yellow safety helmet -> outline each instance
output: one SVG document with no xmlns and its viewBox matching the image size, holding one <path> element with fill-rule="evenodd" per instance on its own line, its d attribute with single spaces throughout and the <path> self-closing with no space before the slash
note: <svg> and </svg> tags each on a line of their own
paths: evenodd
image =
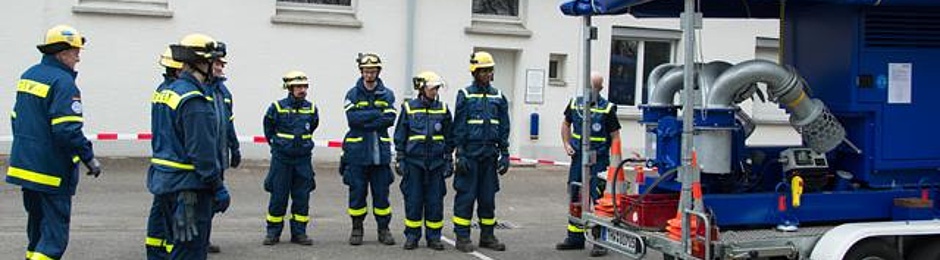
<svg viewBox="0 0 940 260">
<path fill-rule="evenodd" d="M 477 68 L 491 68 L 495 66 L 495 62 L 491 54 L 487 52 L 481 51 L 480 52 L 476 52 L 471 55 L 470 64 L 469 69 L 471 73 L 475 72 Z"/>
<path fill-rule="evenodd" d="M 53 54 L 72 48 L 83 48 L 87 40 L 82 35 L 79 31 L 68 25 L 58 25 L 49 29 L 46 33 L 43 44 L 37 45 L 37 49 L 44 54 Z"/>
<path fill-rule="evenodd" d="M 373 53 L 359 53 L 356 60 L 359 69 L 366 68 L 371 68 L 373 67 L 381 69 L 382 67 L 382 63 L 380 58 L 377 54 Z"/>
<path fill-rule="evenodd" d="M 436 87 L 440 88 L 445 86 L 445 82 L 444 82 L 443 78 L 436 73 L 432 71 L 422 71 L 413 78 L 413 88 L 416 90 L 421 90 L 427 87 Z"/>
<path fill-rule="evenodd" d="M 176 60 L 184 63 L 201 62 L 207 62 L 213 59 L 227 56 L 225 43 L 217 41 L 207 35 L 195 33 L 187 35 L 177 44 L 171 45 L 172 57 Z"/>
<path fill-rule="evenodd" d="M 283 83 L 282 87 L 285 89 L 289 89 L 291 86 L 300 85 L 309 85 L 308 77 L 304 72 L 293 70 L 286 73 L 282 78 Z"/>
<path fill-rule="evenodd" d="M 184 64 L 180 62 L 173 59 L 171 48 L 167 47 L 163 54 L 160 57 L 159 64 L 163 66 L 164 67 L 174 69 L 182 69 L 183 65 Z"/>
</svg>

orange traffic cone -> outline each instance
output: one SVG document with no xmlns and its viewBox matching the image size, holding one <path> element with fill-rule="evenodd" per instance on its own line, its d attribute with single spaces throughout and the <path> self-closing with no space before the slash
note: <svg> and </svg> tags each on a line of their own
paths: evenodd
<svg viewBox="0 0 940 260">
<path fill-rule="evenodd" d="M 595 208 L 595 214 L 601 216 L 610 217 L 614 217 L 613 206 L 615 200 L 612 194 L 613 188 L 616 187 L 618 196 L 616 197 L 625 197 L 628 191 L 628 188 L 626 184 L 624 174 L 622 169 L 617 169 L 622 159 L 621 143 L 618 139 L 612 143 L 610 150 L 611 155 L 606 178 L 607 181 L 604 193 L 602 197 L 596 201 Z"/>
</svg>

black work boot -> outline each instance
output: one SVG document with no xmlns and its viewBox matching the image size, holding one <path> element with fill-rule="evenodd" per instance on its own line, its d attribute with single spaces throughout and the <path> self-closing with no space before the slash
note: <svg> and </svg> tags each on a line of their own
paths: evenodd
<svg viewBox="0 0 940 260">
<path fill-rule="evenodd" d="M 574 241 L 576 240 L 570 238 L 566 238 L 563 242 L 556 244 L 555 249 L 558 250 L 580 250 L 585 248 L 585 242 L 583 241 Z"/>
<path fill-rule="evenodd" d="M 445 247 L 443 244 L 440 239 L 433 239 L 431 240 L 427 240 L 427 247 L 437 251 L 441 251 L 445 249 Z"/>
<path fill-rule="evenodd" d="M 307 235 L 301 234 L 302 235 L 292 236 L 292 237 L 290 241 L 292 243 L 302 245 L 309 246 L 313 244 L 313 240 L 308 237 Z"/>
<path fill-rule="evenodd" d="M 264 239 L 262 244 L 268 246 L 274 245 L 278 243 L 279 243 L 279 237 L 273 236 L 266 236 Z"/>
<path fill-rule="evenodd" d="M 457 237 L 455 248 L 464 253 L 469 253 L 474 251 L 475 249 L 473 245 L 472 240 L 468 237 Z"/>
<path fill-rule="evenodd" d="M 207 248 L 207 252 L 215 254 L 216 253 L 220 253 L 221 251 L 219 246 L 214 244 L 210 243 Z"/>
<path fill-rule="evenodd" d="M 506 246 L 497 239 L 494 235 L 490 234 L 486 235 L 481 235 L 479 245 L 479 247 L 483 248 L 487 248 L 496 251 L 502 251 L 506 250 Z"/>
<path fill-rule="evenodd" d="M 418 246 L 418 240 L 416 239 L 406 239 L 406 240 L 403 246 L 403 249 L 408 250 L 412 250 L 417 248 Z"/>
<path fill-rule="evenodd" d="M 590 255 L 592 257 L 597 257 L 604 256 L 608 254 L 608 250 L 607 249 L 597 245 L 593 245 Z"/>
<path fill-rule="evenodd" d="M 349 240 L 349 244 L 356 246 L 361 245 L 363 241 L 363 233 L 364 235 L 363 224 L 364 216 L 360 216 L 356 217 L 352 217 L 352 229 Z"/>
<path fill-rule="evenodd" d="M 378 239 L 380 243 L 387 245 L 394 245 L 395 241 L 388 228 L 385 229 L 379 229 L 377 233 L 378 233 Z"/>
</svg>

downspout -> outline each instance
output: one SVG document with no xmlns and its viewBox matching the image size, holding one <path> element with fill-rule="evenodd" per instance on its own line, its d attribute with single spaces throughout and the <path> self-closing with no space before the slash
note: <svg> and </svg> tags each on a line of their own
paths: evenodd
<svg viewBox="0 0 940 260">
<path fill-rule="evenodd" d="M 416 26 L 416 0 L 406 0 L 406 13 L 405 52 L 405 75 L 403 84 L 401 85 L 404 91 L 404 99 L 406 100 L 414 95 L 414 91 L 412 87 L 412 75 L 414 75 L 415 55 L 415 46 L 416 42 L 415 38 Z"/>
</svg>

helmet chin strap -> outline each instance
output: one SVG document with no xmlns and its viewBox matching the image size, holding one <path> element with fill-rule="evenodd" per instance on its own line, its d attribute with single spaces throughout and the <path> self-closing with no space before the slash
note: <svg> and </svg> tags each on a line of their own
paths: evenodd
<svg viewBox="0 0 940 260">
<path fill-rule="evenodd" d="M 198 73 L 204 76 L 204 80 L 205 82 L 209 82 L 212 78 L 212 71 L 211 64 L 209 67 L 208 65 L 206 70 L 201 70 L 198 65 L 199 64 L 194 63 L 190 63 L 191 67 L 193 71 Z"/>
</svg>

